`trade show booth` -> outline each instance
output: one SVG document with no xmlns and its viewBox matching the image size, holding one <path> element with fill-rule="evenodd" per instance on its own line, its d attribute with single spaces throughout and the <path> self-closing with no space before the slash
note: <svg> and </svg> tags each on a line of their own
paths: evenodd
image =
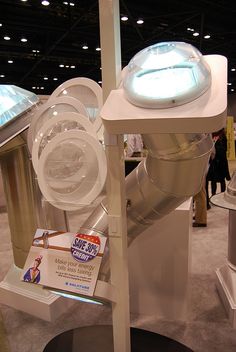
<svg viewBox="0 0 236 352">
<path fill-rule="evenodd" d="M 149 351 L 193 351 L 189 348 L 164 336 L 130 326 L 130 312 L 146 315 L 154 314 L 169 319 L 185 319 L 187 314 L 188 296 L 188 282 L 191 259 L 192 196 L 198 193 L 202 186 L 213 145 L 210 133 L 222 128 L 225 123 L 227 102 L 227 59 L 220 55 L 203 55 L 192 45 L 181 42 L 161 42 L 147 47 L 137 53 L 119 75 L 120 81 L 112 84 L 104 78 L 103 90 L 96 82 L 83 77 L 75 78 L 60 85 L 44 104 L 40 105 L 35 94 L 29 100 L 33 103 L 15 114 L 12 120 L 2 127 L 4 132 L 1 143 L 0 158 L 15 260 L 14 265 L 0 285 L 0 302 L 52 322 L 74 303 L 70 298 L 103 304 L 108 302 L 112 308 L 112 326 L 92 326 L 71 330 L 56 337 L 47 344 L 43 352 L 69 351 L 77 352 L 84 348 L 99 351 L 105 350 L 119 352 L 146 351 L 148 345 Z M 140 160 L 136 168 L 125 177 L 124 134 L 141 134 L 146 150 L 146 156 Z M 114 65 L 108 74 L 116 76 L 117 60 L 112 36 L 102 28 L 101 39 L 105 57 Z M 67 211 L 81 211 L 90 207 L 94 208 L 75 233 L 71 233 L 67 223 Z M 109 18 L 112 35 L 117 31 L 114 10 L 99 2 L 101 20 Z M 91 336 L 95 338 L 100 335 L 99 344 L 91 345 Z M 106 186 L 105 195 L 96 207 L 95 202 L 104 192 Z"/>
</svg>

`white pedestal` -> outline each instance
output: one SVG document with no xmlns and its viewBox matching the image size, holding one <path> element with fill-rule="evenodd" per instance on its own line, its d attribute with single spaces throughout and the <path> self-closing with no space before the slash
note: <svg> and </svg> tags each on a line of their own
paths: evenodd
<svg viewBox="0 0 236 352">
<path fill-rule="evenodd" d="M 217 278 L 216 284 L 219 294 L 227 313 L 228 317 L 233 328 L 236 328 L 236 272 L 228 266 L 227 262 L 225 265 L 220 268 L 216 270 L 216 274 Z"/>
<path fill-rule="evenodd" d="M 131 312 L 140 314 L 149 315 L 170 319 L 186 319 L 188 298 L 188 281 L 191 259 L 191 252 L 190 247 L 191 243 L 190 220 L 192 225 L 192 201 L 189 199 L 170 214 L 157 222 L 138 237 L 131 245 L 129 249 L 129 271 Z"/>
<path fill-rule="evenodd" d="M 44 289 L 40 286 L 36 284 L 31 284 L 23 282 L 20 279 L 21 274 L 22 270 L 13 265 L 2 282 L 0 282 L 0 303 L 4 304 L 32 315 L 47 321 L 53 321 L 56 319 L 73 305 L 75 301 L 70 299 L 67 299 L 51 293 L 50 291 Z"/>
</svg>

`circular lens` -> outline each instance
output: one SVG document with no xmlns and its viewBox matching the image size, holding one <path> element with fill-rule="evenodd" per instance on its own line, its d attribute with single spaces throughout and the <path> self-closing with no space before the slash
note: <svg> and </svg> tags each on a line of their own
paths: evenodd
<svg viewBox="0 0 236 352">
<path fill-rule="evenodd" d="M 101 143 L 94 137 L 84 131 L 80 131 L 70 130 L 72 131 L 62 132 L 52 139 L 52 141 L 45 146 L 39 159 L 38 168 L 38 183 L 42 193 L 47 201 L 59 209 L 68 210 L 76 210 L 85 205 L 91 204 L 103 189 L 106 180 L 107 168 L 105 153 Z"/>
<path fill-rule="evenodd" d="M 97 132 L 102 128 L 102 122 L 99 113 L 102 107 L 103 103 L 102 94 L 102 90 L 99 84 L 92 80 L 87 78 L 81 77 L 77 77 L 79 78 L 74 78 L 69 80 L 65 82 L 57 88 L 55 90 L 52 94 L 50 99 L 54 97 L 71 97 L 75 98 L 79 101 L 81 101 L 86 108 L 87 113 L 89 117 L 90 122 L 92 122 Z"/>
<path fill-rule="evenodd" d="M 80 192 L 80 197 L 85 195 L 92 188 L 93 184 L 97 177 L 98 167 L 96 156 L 92 151 L 90 146 L 84 141 L 79 145 L 72 140 L 70 141 L 64 141 L 58 145 L 48 154 L 44 167 L 45 179 L 48 185 L 54 192 L 58 193 L 60 199 L 60 195 L 71 194 L 76 190 Z M 90 156 L 88 161 L 88 155 Z"/>
<path fill-rule="evenodd" d="M 29 128 L 28 133 L 27 141 L 30 152 L 32 151 L 33 143 L 38 132 L 43 126 L 46 122 L 52 118 L 57 117 L 59 114 L 67 112 L 74 112 L 79 113 L 83 115 L 88 118 L 87 112 L 83 104 L 76 99 L 71 97 L 60 97 L 52 99 L 50 98 L 47 102 L 40 106 L 40 107 L 36 113 L 33 117 Z"/>
<path fill-rule="evenodd" d="M 41 129 L 37 133 L 34 139 L 32 150 L 32 160 L 33 166 L 37 174 L 38 168 L 38 161 L 42 152 L 46 145 L 52 141 L 58 134 L 72 130 L 78 131 L 83 130 L 89 133 L 94 136 L 96 136 L 96 132 L 93 125 L 89 121 L 85 116 L 74 112 L 65 112 L 58 115 L 45 122 Z"/>
</svg>

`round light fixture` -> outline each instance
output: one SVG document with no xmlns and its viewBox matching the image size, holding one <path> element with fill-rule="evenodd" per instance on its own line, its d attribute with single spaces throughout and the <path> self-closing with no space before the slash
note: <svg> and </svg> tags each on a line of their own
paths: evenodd
<svg viewBox="0 0 236 352">
<path fill-rule="evenodd" d="M 46 0 L 44 0 L 40 3 L 44 6 L 49 6 L 50 2 Z"/>
<path fill-rule="evenodd" d="M 196 48 L 189 44 L 182 42 L 163 42 L 148 47 L 139 52 L 133 57 L 124 71 L 124 76 L 123 85 L 126 97 L 132 103 L 138 106 L 150 108 L 166 108 L 184 104 L 194 100 L 207 91 L 211 84 L 211 74 L 210 69 L 203 56 Z"/>
</svg>

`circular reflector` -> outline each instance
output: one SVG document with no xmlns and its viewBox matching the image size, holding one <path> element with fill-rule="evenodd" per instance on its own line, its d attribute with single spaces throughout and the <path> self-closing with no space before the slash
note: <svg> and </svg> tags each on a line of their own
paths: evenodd
<svg viewBox="0 0 236 352">
<path fill-rule="evenodd" d="M 32 161 L 35 172 L 37 173 L 38 169 L 38 161 L 41 154 L 46 145 L 52 141 L 52 139 L 60 133 L 65 132 L 71 130 L 83 130 L 93 135 L 96 139 L 96 132 L 93 125 L 90 122 L 85 116 L 74 112 L 66 112 L 64 113 L 60 113 L 44 123 L 44 124 L 36 134 L 33 142 L 32 155 Z"/>
<path fill-rule="evenodd" d="M 44 148 L 39 159 L 38 170 L 38 183 L 42 193 L 46 199 L 48 201 L 57 208 L 65 210 L 77 210 L 82 206 L 91 204 L 102 191 L 106 180 L 107 168 L 105 153 L 100 142 L 91 135 L 83 131 L 68 131 L 59 134 L 48 144 Z"/>
<path fill-rule="evenodd" d="M 101 109 L 103 104 L 102 90 L 99 84 L 92 80 L 87 78 L 81 77 L 77 77 L 79 78 L 74 78 L 69 80 L 65 82 L 55 89 L 51 95 L 50 99 L 60 96 L 68 96 L 76 98 L 84 104 L 87 110 L 88 115 L 90 120 L 94 125 L 95 129 L 97 132 L 101 129 L 102 123 L 101 119 L 99 115 Z"/>
<path fill-rule="evenodd" d="M 66 97 L 62 96 L 64 97 L 60 97 L 48 100 L 47 102 L 40 106 L 36 113 L 33 117 L 28 131 L 27 140 L 29 150 L 32 151 L 33 144 L 36 134 L 46 121 L 56 116 L 60 113 L 65 112 L 76 112 L 88 117 L 87 111 L 85 107 L 81 102 L 76 99 L 72 97 Z"/>
</svg>

